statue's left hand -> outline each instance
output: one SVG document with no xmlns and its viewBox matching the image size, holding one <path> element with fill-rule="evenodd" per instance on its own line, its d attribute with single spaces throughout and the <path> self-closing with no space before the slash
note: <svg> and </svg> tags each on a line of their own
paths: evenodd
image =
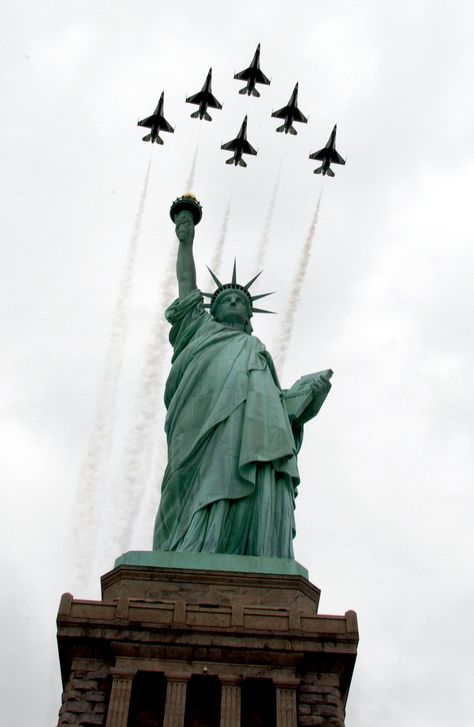
<svg viewBox="0 0 474 727">
<path fill-rule="evenodd" d="M 298 424 L 303 424 L 316 416 L 320 409 L 324 401 L 331 386 L 330 380 L 323 376 L 321 376 L 317 381 L 311 382 L 311 387 L 313 394 L 313 399 L 298 419 Z"/>
</svg>

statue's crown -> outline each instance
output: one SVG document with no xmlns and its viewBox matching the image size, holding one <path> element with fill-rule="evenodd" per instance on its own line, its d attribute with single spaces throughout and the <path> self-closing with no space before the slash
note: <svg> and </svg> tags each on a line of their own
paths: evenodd
<svg viewBox="0 0 474 727">
<path fill-rule="evenodd" d="M 211 314 L 214 313 L 219 296 L 225 291 L 230 290 L 236 290 L 243 294 L 246 298 L 249 304 L 250 317 L 254 313 L 273 313 L 275 312 L 253 307 L 253 302 L 269 295 L 273 294 L 273 292 L 265 293 L 253 296 L 249 291 L 250 287 L 260 275 L 262 271 L 258 273 L 245 285 L 237 284 L 236 261 L 234 262 L 231 282 L 223 284 L 217 277 L 209 267 L 208 270 L 217 286 L 218 286 L 214 293 L 203 293 L 204 296 L 210 299 L 209 303 L 204 305 L 210 309 Z"/>
<path fill-rule="evenodd" d="M 170 216 L 174 223 L 175 216 L 181 211 L 186 210 L 190 212 L 193 217 L 194 225 L 197 225 L 200 221 L 202 217 L 202 206 L 193 193 L 187 193 L 182 196 L 177 198 L 172 204 L 170 208 Z"/>
</svg>

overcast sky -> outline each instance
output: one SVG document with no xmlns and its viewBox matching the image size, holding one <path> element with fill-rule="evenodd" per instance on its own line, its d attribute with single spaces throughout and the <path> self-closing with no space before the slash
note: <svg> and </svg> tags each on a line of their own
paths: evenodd
<svg viewBox="0 0 474 727">
<path fill-rule="evenodd" d="M 99 598 L 99 580 L 123 549 L 149 549 L 163 460 L 163 386 L 170 359 L 160 314 L 177 292 L 169 272 L 176 245 L 168 213 L 170 202 L 185 191 L 195 162 L 192 188 L 205 209 L 195 240 L 199 284 L 210 287 L 206 266 L 222 253 L 221 276 L 229 278 L 234 255 L 242 283 L 254 276 L 263 239 L 263 272 L 254 292 L 277 291 L 267 304 L 280 315 L 254 317 L 254 331 L 281 362 L 284 357 L 279 333 L 301 271 L 301 255 L 321 191 L 319 218 L 280 377 L 286 387 L 302 374 L 332 367 L 333 388 L 317 419 L 307 426 L 300 462 L 302 480 L 297 505 L 296 557 L 322 592 L 320 613 L 358 612 L 361 643 L 347 708 L 347 727 L 472 727 L 473 637 L 473 282 L 473 4 L 467 0 L 349 1 L 172 2 L 8 0 L 2 4 L 1 82 L 2 290 L 3 304 L 1 514 L 2 590 L 1 705 L 5 725 L 56 725 L 61 690 L 54 621 L 62 592 L 81 598 Z M 164 89 L 166 116 L 175 129 L 162 147 L 143 143 L 136 121 L 151 113 Z M 240 96 L 232 74 L 248 65 L 259 41 L 262 49 L 261 68 L 272 80 L 257 99 Z M 212 65 L 214 93 L 224 106 L 209 123 L 191 119 L 185 96 L 198 91 Z M 337 148 L 347 162 L 331 180 L 314 175 L 309 153 L 325 145 L 334 123 L 338 123 Z M 271 111 L 285 104 L 298 80 L 300 109 L 309 119 L 295 137 L 276 133 Z M 248 140 L 259 150 L 244 169 L 228 166 L 219 145 L 235 136 L 248 113 Z M 79 476 L 94 458 L 95 478 Z"/>
</svg>

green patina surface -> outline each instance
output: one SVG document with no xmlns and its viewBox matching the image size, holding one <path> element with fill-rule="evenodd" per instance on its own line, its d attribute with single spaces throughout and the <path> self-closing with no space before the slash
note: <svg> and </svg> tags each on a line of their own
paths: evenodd
<svg viewBox="0 0 474 727">
<path fill-rule="evenodd" d="M 251 318 L 257 310 L 252 303 L 265 294 L 253 296 L 248 291 L 255 278 L 245 285 L 237 284 L 235 264 L 231 282 L 223 284 L 213 275 L 218 288 L 211 298 L 210 313 L 205 309 L 202 292 L 197 288 L 193 248 L 195 226 L 202 213 L 189 198 L 180 198 L 173 203 L 171 213 L 179 242 L 176 267 L 179 296 L 165 312 L 171 326 L 170 341 L 173 347 L 172 367 L 165 388 L 166 419 L 165 426 L 168 448 L 168 463 L 163 479 L 160 504 L 155 523 L 153 546 L 154 551 L 185 552 L 188 559 L 194 553 L 234 556 L 252 556 L 257 561 L 293 559 L 294 515 L 295 496 L 299 480 L 297 460 L 304 423 L 316 415 L 330 388 L 328 378 L 320 377 L 310 384 L 309 400 L 299 417 L 290 419 L 272 359 L 262 342 L 252 334 Z"/>
<path fill-rule="evenodd" d="M 292 559 L 233 555 L 213 553 L 202 553 L 163 551 L 128 551 L 115 560 L 115 567 L 122 565 L 145 567 L 157 567 L 162 568 L 221 571 L 247 573 L 282 575 L 298 575 L 308 579 L 308 571 L 296 561 Z"/>
</svg>

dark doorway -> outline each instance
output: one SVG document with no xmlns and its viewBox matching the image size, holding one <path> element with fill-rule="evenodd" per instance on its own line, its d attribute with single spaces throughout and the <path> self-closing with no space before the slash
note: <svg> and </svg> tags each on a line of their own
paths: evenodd
<svg viewBox="0 0 474 727">
<path fill-rule="evenodd" d="M 242 685 L 242 700 L 241 727 L 275 727 L 276 723 L 276 697 L 275 688 L 271 680 L 265 679 L 245 679 Z"/>
<path fill-rule="evenodd" d="M 129 715 L 127 727 L 162 727 L 163 723 L 164 715 L 166 692 L 166 681 L 163 673 L 145 672 L 138 672 L 133 680 Z"/>
<path fill-rule="evenodd" d="M 187 689 L 184 727 L 219 727 L 220 723 L 221 691 L 220 683 L 218 678 L 213 676 L 192 676 L 188 684 Z"/>
</svg>

